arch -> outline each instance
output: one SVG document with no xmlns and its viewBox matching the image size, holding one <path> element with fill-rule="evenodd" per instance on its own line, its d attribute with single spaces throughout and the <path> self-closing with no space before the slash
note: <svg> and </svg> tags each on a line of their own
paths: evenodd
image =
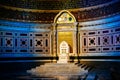
<svg viewBox="0 0 120 80">
<path fill-rule="evenodd" d="M 72 23 L 76 22 L 76 20 L 74 16 L 68 11 L 66 10 L 62 10 L 62 11 L 58 13 L 54 20 L 54 23 Z M 63 21 L 59 22 L 60 19 L 61 21 L 61 16 L 65 14 L 66 14 L 69 19 L 66 19 L 70 21 Z M 66 18 L 65 16 L 64 19 Z"/>
</svg>

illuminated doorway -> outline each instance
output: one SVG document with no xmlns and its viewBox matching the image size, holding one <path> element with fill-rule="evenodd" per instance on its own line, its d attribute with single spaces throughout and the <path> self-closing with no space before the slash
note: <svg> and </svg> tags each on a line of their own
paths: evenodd
<svg viewBox="0 0 120 80">
<path fill-rule="evenodd" d="M 58 41 L 57 39 L 58 43 L 58 50 L 59 48 L 58 53 L 62 52 L 60 51 L 60 47 L 59 44 L 60 46 L 62 42 L 65 41 L 69 47 L 69 53 L 73 53 L 73 32 L 69 32 L 63 31 L 65 32 L 58 32 Z"/>
<path fill-rule="evenodd" d="M 54 21 L 55 26 L 54 27 L 55 30 L 54 30 L 56 33 L 56 43 L 58 44 L 55 44 L 57 49 L 56 50 L 58 56 L 60 53 L 60 46 L 61 42 L 65 41 L 68 45 L 69 47 L 69 55 L 73 55 L 73 57 L 75 53 L 76 55 L 76 24 L 75 26 L 76 21 L 75 17 L 68 11 L 66 10 L 61 11 L 55 18 Z"/>
</svg>

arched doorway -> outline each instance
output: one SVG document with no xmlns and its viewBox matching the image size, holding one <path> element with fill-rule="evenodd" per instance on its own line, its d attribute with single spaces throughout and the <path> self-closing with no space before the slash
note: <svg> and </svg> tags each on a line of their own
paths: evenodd
<svg viewBox="0 0 120 80">
<path fill-rule="evenodd" d="M 69 54 L 70 56 L 74 56 L 76 53 L 77 55 L 76 50 L 76 20 L 74 16 L 68 11 L 66 10 L 64 10 L 60 12 L 59 13 L 55 18 L 54 21 L 55 26 L 54 24 L 54 30 L 52 31 L 55 31 L 56 36 L 54 37 L 56 37 L 55 41 L 56 39 L 56 44 L 53 45 L 56 45 L 56 51 L 57 55 L 59 55 L 61 51 L 60 50 L 60 46 L 61 42 L 65 41 L 68 45 L 69 47 Z"/>
</svg>

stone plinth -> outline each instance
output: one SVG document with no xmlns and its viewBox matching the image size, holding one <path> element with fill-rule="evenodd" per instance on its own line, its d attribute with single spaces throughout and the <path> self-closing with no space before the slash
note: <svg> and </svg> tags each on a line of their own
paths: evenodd
<svg viewBox="0 0 120 80">
<path fill-rule="evenodd" d="M 66 53 L 62 54 L 59 55 L 59 61 L 58 59 L 57 63 L 68 63 L 69 59 L 69 55 Z"/>
</svg>

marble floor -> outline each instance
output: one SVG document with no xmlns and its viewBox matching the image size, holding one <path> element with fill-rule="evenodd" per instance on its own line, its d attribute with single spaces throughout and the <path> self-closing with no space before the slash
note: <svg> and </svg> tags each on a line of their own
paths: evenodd
<svg viewBox="0 0 120 80">
<path fill-rule="evenodd" d="M 27 70 L 29 70 L 33 68 L 37 68 L 35 67 L 46 64 L 42 62 L 28 61 L 30 62 L 26 61 L 22 61 L 12 62 L 13 61 L 9 62 L 2 62 L 1 60 L 0 65 L 0 80 L 75 80 L 76 78 L 77 77 L 73 77 L 69 78 L 65 76 L 60 77 L 59 79 L 54 77 L 48 77 L 38 76 L 32 75 L 28 73 L 27 74 Z M 91 70 L 90 69 L 87 75 L 79 76 L 80 77 L 76 79 L 79 80 L 120 80 L 120 68 L 119 70 L 120 66 L 120 62 L 118 60 L 104 61 L 106 60 L 102 61 L 94 60 L 93 61 L 87 60 L 83 60 L 79 63 L 75 63 L 75 65 L 82 67 L 86 69 L 87 68 L 86 65 L 93 68 Z"/>
</svg>

